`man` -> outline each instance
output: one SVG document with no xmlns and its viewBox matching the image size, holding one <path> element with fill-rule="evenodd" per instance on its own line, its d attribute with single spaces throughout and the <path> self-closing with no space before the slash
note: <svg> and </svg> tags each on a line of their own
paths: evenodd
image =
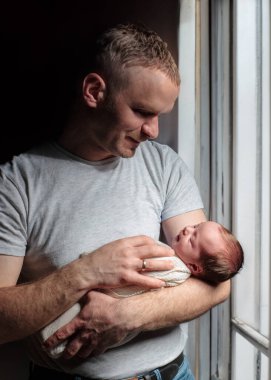
<svg viewBox="0 0 271 380">
<path fill-rule="evenodd" d="M 181 159 L 169 147 L 147 141 L 158 137 L 158 116 L 171 110 L 178 95 L 180 82 L 177 67 L 165 44 L 156 33 L 135 25 L 120 25 L 105 32 L 97 42 L 97 48 L 88 69 L 79 82 L 77 99 L 58 143 L 46 144 L 22 155 L 2 167 L 0 190 L 1 219 L 0 224 L 0 343 L 24 338 L 34 365 L 30 379 L 119 379 L 139 377 L 170 379 L 174 377 L 194 379 L 182 354 L 185 343 L 185 335 L 179 327 L 180 323 L 197 317 L 213 306 L 227 298 L 230 284 L 226 283 L 214 287 L 192 278 L 178 288 L 163 288 L 163 282 L 143 276 L 144 270 L 170 270 L 171 263 L 152 260 L 156 256 L 171 256 L 173 251 L 154 243 L 159 237 L 161 224 L 168 244 L 182 227 L 205 221 L 202 203 L 195 183 Z M 38 341 L 35 333 L 79 300 L 81 304 L 81 311 L 77 317 L 48 340 L 45 348 L 49 348 L 69 338 L 65 354 L 55 361 L 49 357 Z M 117 287 L 125 284 L 135 284 L 160 290 L 124 299 L 116 300 L 96 290 L 109 287 Z M 110 348 L 126 338 L 130 333 L 137 334 L 136 338 L 118 347 Z M 23 285 L 16 285 L 19 277 Z"/>
</svg>

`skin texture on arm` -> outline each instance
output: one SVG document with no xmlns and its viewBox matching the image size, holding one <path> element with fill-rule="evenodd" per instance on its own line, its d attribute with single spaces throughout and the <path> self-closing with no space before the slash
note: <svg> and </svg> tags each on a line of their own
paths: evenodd
<svg viewBox="0 0 271 380">
<path fill-rule="evenodd" d="M 139 236 L 118 240 L 107 244 L 90 254 L 78 259 L 35 282 L 15 286 L 23 264 L 23 258 L 0 254 L 0 344 L 6 342 L 23 338 L 35 332 L 53 320 L 76 302 L 91 289 L 113 287 L 128 284 L 134 284 L 152 288 L 158 288 L 164 285 L 162 281 L 145 276 L 140 273 L 143 258 L 157 256 L 173 256 L 173 250 L 163 247 L 158 247 L 153 239 L 143 236 Z M 150 259 L 150 268 L 156 268 L 162 270 L 171 268 L 172 264 L 166 261 L 158 263 Z"/>
<path fill-rule="evenodd" d="M 76 271 L 73 263 L 69 269 L 65 268 L 52 274 L 37 282 L 19 285 L 16 286 L 23 262 L 24 257 L 17 257 L 5 255 L 0 255 L 0 316 L 0 343 L 4 343 L 26 337 L 57 316 L 57 314 L 65 310 L 70 304 L 71 298 L 75 302 L 86 292 L 81 289 L 80 281 L 74 277 L 71 285 L 70 274 Z M 72 291 L 68 290 L 72 287 Z"/>
<path fill-rule="evenodd" d="M 129 299 L 126 305 L 128 307 L 129 301 L 133 303 L 129 308 L 137 311 L 138 319 L 131 315 L 126 322 L 127 329 L 130 330 L 141 328 L 143 330 L 153 330 L 164 327 L 170 326 L 189 321 L 200 316 L 214 306 L 222 302 L 227 298 L 229 290 L 229 282 L 223 283 L 216 286 L 213 286 L 194 278 L 190 278 L 179 286 L 171 288 L 165 288 L 155 292 L 145 293 L 139 300 L 137 295 L 134 300 Z M 156 304 L 159 304 L 159 308 L 157 308 Z"/>
<path fill-rule="evenodd" d="M 115 344 L 131 332 L 153 330 L 174 325 L 191 320 L 201 315 L 214 306 L 224 301 L 230 294 L 230 281 L 214 286 L 194 278 L 190 278 L 179 286 L 171 288 L 165 288 L 158 291 L 145 293 L 141 295 L 119 300 L 114 299 L 98 292 L 88 292 L 87 301 L 78 315 L 71 322 L 60 329 L 51 337 L 47 341 L 44 347 L 49 348 L 53 347 L 73 334 L 80 329 L 79 331 L 67 346 L 64 357 L 69 359 L 76 355 L 84 358 L 90 355 L 96 355 L 105 351 L 110 345 Z M 165 235 L 169 243 L 176 234 L 187 225 L 196 224 L 207 220 L 202 210 L 197 210 L 167 220 L 163 225 Z"/>
<path fill-rule="evenodd" d="M 116 299 L 102 293 L 94 291 L 89 291 L 85 297 L 86 303 L 79 314 L 69 323 L 61 328 L 47 340 L 44 346 L 48 350 L 75 334 L 66 347 L 63 358 L 70 359 L 77 355 L 79 358 L 86 358 L 91 355 L 97 355 L 103 353 L 112 345 L 118 343 L 125 338 L 131 333 L 154 330 L 161 328 L 175 325 L 195 318 L 201 315 L 212 307 L 224 301 L 228 295 L 229 291 L 229 283 L 220 284 L 215 287 L 202 282 L 196 279 L 192 278 L 177 287 L 160 289 L 157 291 L 149 292 L 136 296 L 120 299 Z M 204 302 L 199 301 L 205 298 Z"/>
</svg>

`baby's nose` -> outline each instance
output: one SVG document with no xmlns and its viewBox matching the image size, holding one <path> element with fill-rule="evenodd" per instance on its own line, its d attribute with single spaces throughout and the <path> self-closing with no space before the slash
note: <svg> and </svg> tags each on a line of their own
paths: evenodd
<svg viewBox="0 0 271 380">
<path fill-rule="evenodd" d="M 186 226 L 183 231 L 184 231 L 184 235 L 186 235 L 190 233 L 192 233 L 190 232 L 194 229 L 193 228 L 192 226 Z"/>
</svg>

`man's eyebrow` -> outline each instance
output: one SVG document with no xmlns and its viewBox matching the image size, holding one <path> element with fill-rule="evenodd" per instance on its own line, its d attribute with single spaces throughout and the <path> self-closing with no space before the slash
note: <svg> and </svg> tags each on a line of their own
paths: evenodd
<svg viewBox="0 0 271 380">
<path fill-rule="evenodd" d="M 137 110 L 148 113 L 151 115 L 155 115 L 160 116 L 165 115 L 171 112 L 173 107 L 170 107 L 170 109 L 166 109 L 160 110 L 162 109 L 157 109 L 151 108 L 154 106 L 150 105 L 141 103 L 132 103 L 129 105 L 131 109 Z"/>
<path fill-rule="evenodd" d="M 156 112 L 141 108 L 134 108 L 136 111 L 141 112 L 147 115 L 158 115 L 158 113 Z"/>
</svg>

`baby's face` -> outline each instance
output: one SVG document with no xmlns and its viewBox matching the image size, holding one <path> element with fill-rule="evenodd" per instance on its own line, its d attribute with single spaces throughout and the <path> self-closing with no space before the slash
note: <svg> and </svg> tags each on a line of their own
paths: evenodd
<svg viewBox="0 0 271 380">
<path fill-rule="evenodd" d="M 191 226 L 187 226 L 173 239 L 172 246 L 175 252 L 186 264 L 190 263 L 195 264 L 200 264 L 201 252 L 203 251 L 212 252 L 216 252 L 219 250 L 224 249 L 225 245 L 221 232 L 221 228 L 219 224 L 215 222 L 208 221 L 195 225 Z"/>
</svg>

